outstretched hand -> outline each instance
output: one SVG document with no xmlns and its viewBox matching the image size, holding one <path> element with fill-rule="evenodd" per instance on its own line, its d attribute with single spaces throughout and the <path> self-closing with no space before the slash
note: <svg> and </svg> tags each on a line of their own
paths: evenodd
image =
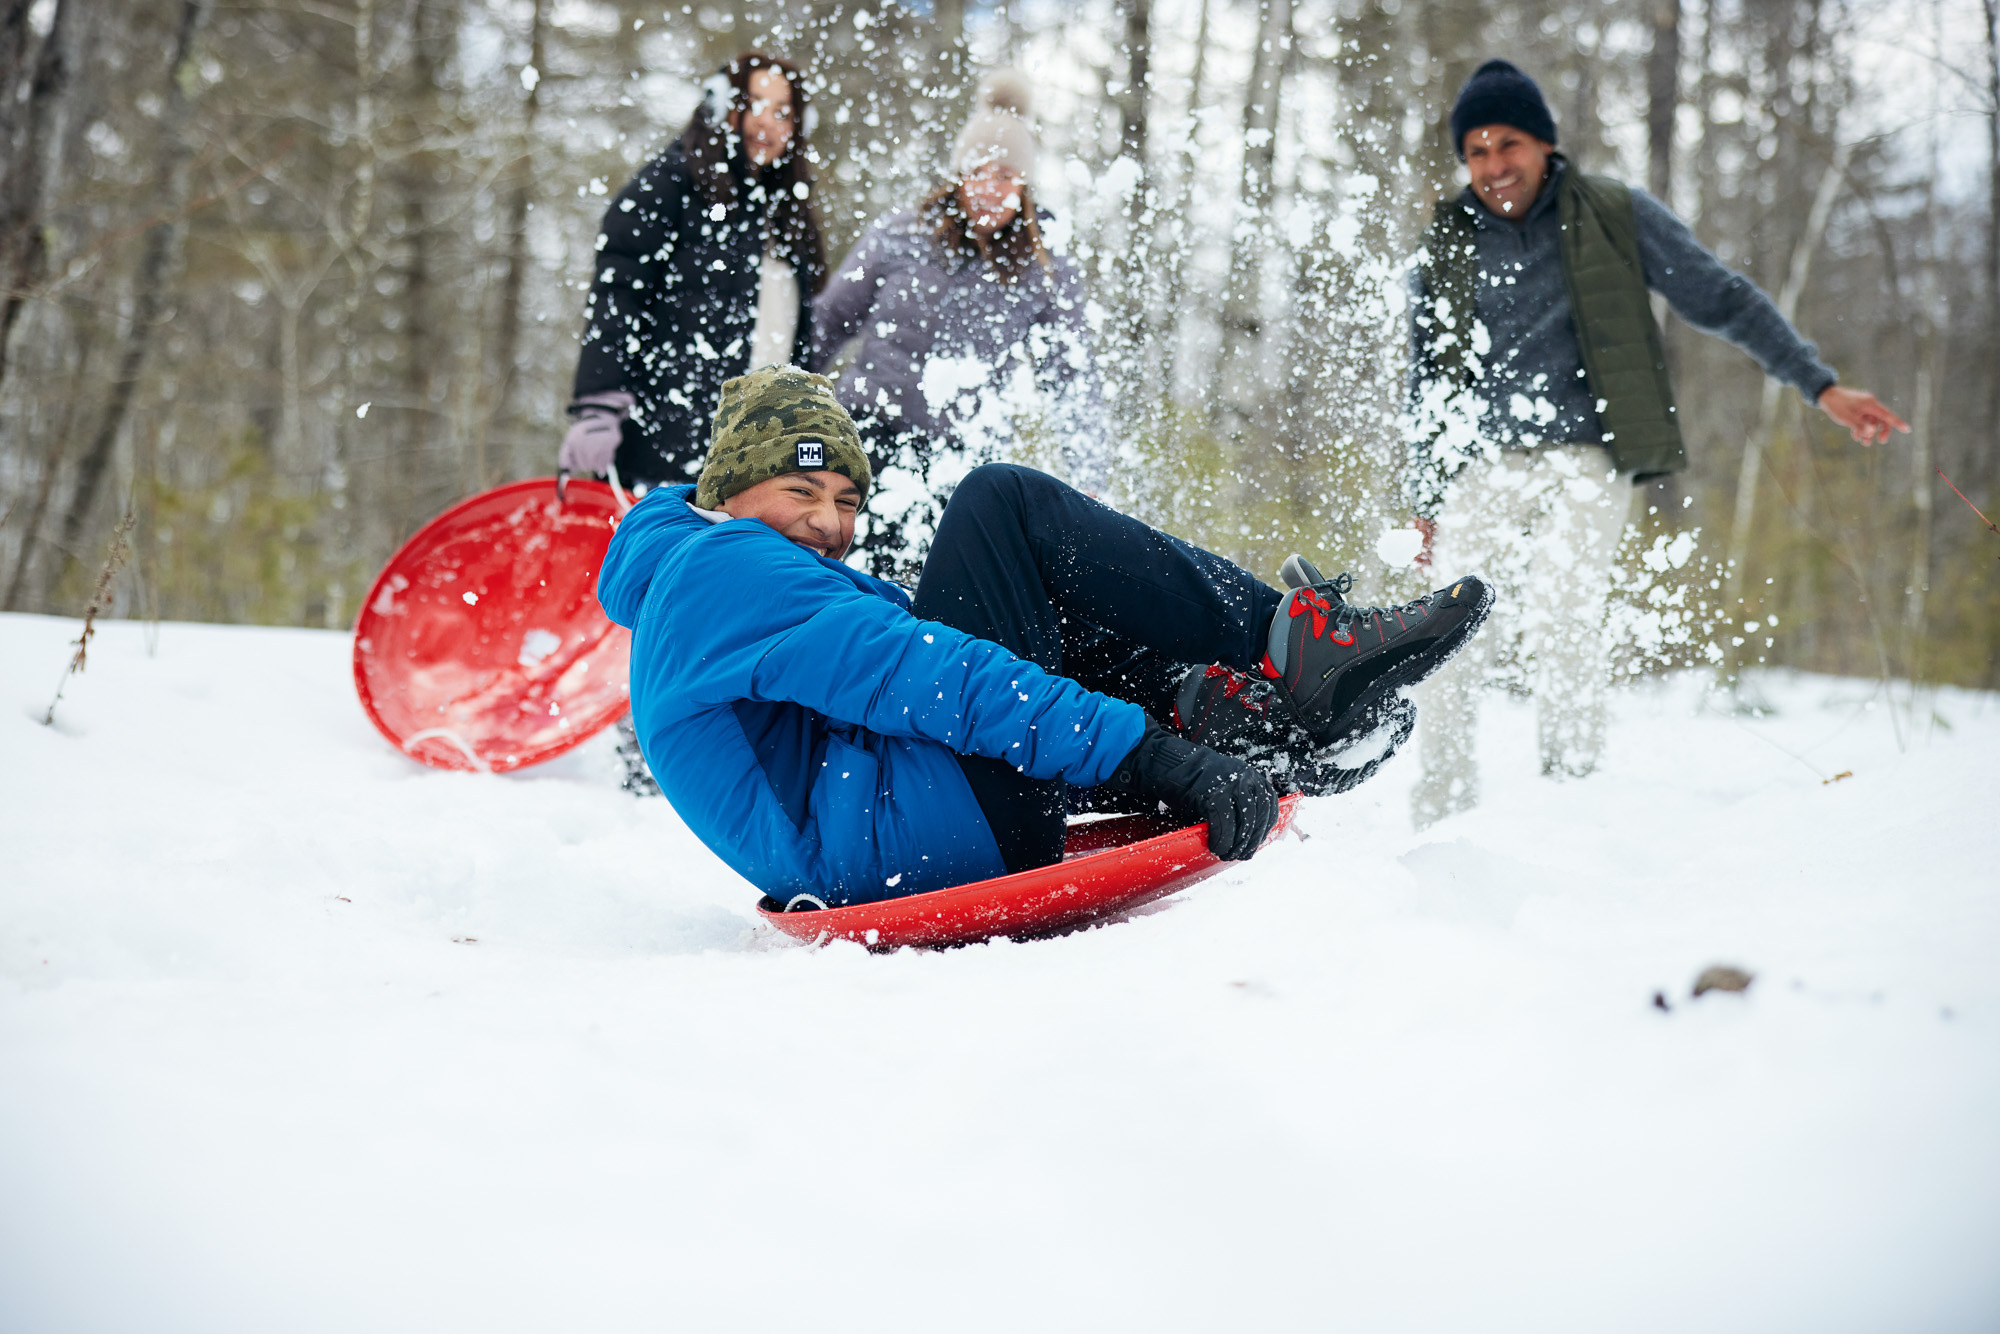
<svg viewBox="0 0 2000 1334">
<path fill-rule="evenodd" d="M 1887 441 L 1892 431 L 1909 432 L 1910 427 L 1869 392 L 1836 385 L 1824 389 L 1816 405 L 1835 421 L 1850 431 L 1854 439 L 1865 446 Z"/>
</svg>

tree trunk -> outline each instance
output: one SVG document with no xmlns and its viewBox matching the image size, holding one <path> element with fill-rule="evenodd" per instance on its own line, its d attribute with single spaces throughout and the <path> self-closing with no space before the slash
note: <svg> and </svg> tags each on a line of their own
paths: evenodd
<svg viewBox="0 0 2000 1334">
<path fill-rule="evenodd" d="M 1164 291 L 1159 316 L 1161 323 L 1158 333 L 1164 390 L 1171 397 L 1177 388 L 1177 365 L 1184 306 L 1187 251 L 1190 239 L 1184 226 L 1178 225 L 1159 230 L 1155 242 L 1164 248 Z M 1198 114 L 1203 100 L 1212 0 L 1201 0 L 1191 69 L 1186 122 L 1179 155 L 1174 220 L 1182 224 L 1191 214 L 1196 170 Z"/>
<path fill-rule="evenodd" d="M 348 284 L 339 325 L 334 400 L 343 406 L 329 434 L 332 458 L 327 474 L 332 519 L 328 525 L 331 562 L 336 568 L 359 555 L 363 505 L 353 504 L 360 430 L 368 429 L 364 419 L 343 410 L 355 400 L 355 389 L 364 364 L 358 332 L 362 304 L 379 264 L 369 238 L 374 227 L 378 158 L 376 20 L 377 0 L 356 0 L 353 19 L 354 97 L 352 138 L 358 150 L 350 194 L 344 212 L 337 197 L 331 211 L 337 229 L 336 244 L 348 270 Z M 342 629 L 347 623 L 345 583 L 336 575 L 326 586 L 325 627 Z"/>
<path fill-rule="evenodd" d="M 1146 345 L 1150 310 L 1155 301 L 1154 285 L 1162 275 L 1148 262 L 1152 254 L 1147 233 L 1154 220 L 1148 138 L 1151 0 L 1121 0 L 1127 61 L 1125 84 L 1115 99 L 1120 120 L 1120 155 L 1139 169 L 1125 202 L 1125 240 L 1113 249 L 1107 266 L 1112 290 L 1106 293 L 1115 324 L 1100 360 L 1111 366 L 1138 367 L 1151 361 Z M 1130 429 L 1150 432 L 1158 420 L 1162 398 L 1152 376 L 1113 375 L 1107 378 L 1106 391 Z"/>
<path fill-rule="evenodd" d="M 213 0 L 183 0 L 162 115 L 157 197 L 163 216 L 148 228 L 134 287 L 132 313 L 103 416 L 78 466 L 75 487 L 64 519 L 62 555 L 49 586 L 53 589 L 74 559 L 120 432 L 128 415 L 157 328 L 165 312 L 170 286 L 177 274 L 186 227 L 184 214 L 190 194 L 192 145 L 186 130 L 192 107 L 189 90 L 193 80 L 196 43 L 210 13 Z"/>
<path fill-rule="evenodd" d="M 281 467 L 301 467 L 304 457 L 303 372 L 300 347 L 300 324 L 302 316 L 302 302 L 287 292 L 279 303 L 279 341 L 278 348 L 281 395 L 277 455 Z"/>
<path fill-rule="evenodd" d="M 442 346 L 436 314 L 431 198 L 437 191 L 438 154 L 420 142 L 442 121 L 437 73 L 438 37 L 425 26 L 431 8 L 420 0 L 411 9 L 408 105 L 420 143 L 402 164 L 399 180 L 406 246 L 403 289 L 404 397 L 402 444 L 388 470 L 392 488 L 388 507 L 397 543 L 405 540 L 432 506 L 424 493 L 425 459 L 432 451 L 440 423 L 433 403 Z"/>
<path fill-rule="evenodd" d="M 1458 92 L 1487 53 L 1481 48 L 1485 9 L 1477 0 L 1429 0 L 1422 14 L 1422 28 L 1434 81 L 1429 84 L 1427 131 L 1414 153 L 1423 196 L 1417 202 L 1425 215 L 1438 197 L 1451 192 L 1458 166 L 1457 146 L 1451 140 L 1449 117 Z M 1379 60 L 1358 89 L 1367 111 L 1357 122 L 1357 127 L 1395 125 L 1403 115 L 1402 91 Z M 1373 52 L 1401 44 L 1395 17 L 1377 0 L 1364 8 L 1354 30 L 1362 51 Z M 1391 133 L 1377 142 L 1355 143 L 1357 158 L 1388 189 L 1393 178 L 1387 167 L 1399 156 L 1402 135 Z M 1349 134 L 1355 140 L 1373 139 L 1372 134 Z"/>
<path fill-rule="evenodd" d="M 1725 581 L 1721 604 L 1725 615 L 1739 621 L 1746 563 L 1763 457 L 1776 435 L 1783 384 L 1768 376 L 1764 377 L 1757 429 L 1746 443 L 1741 466 L 1728 545 Z M 1792 253 L 1788 274 L 1776 304 L 1787 323 L 1795 321 L 1797 307 L 1809 276 L 1812 259 L 1822 239 L 1846 169 L 1851 146 L 1838 142 L 1820 180 L 1802 233 Z M 1733 679 L 1740 665 L 1739 655 L 1725 651 L 1725 673 Z"/>
<path fill-rule="evenodd" d="M 489 484 L 489 441 L 494 420 L 512 421 L 523 291 L 529 260 L 527 223 L 534 177 L 533 141 L 539 106 L 539 76 L 525 91 L 519 151 L 511 170 L 505 207 L 507 251 L 496 322 L 496 349 L 491 407 L 479 414 L 472 463 L 474 491 L 484 491 Z M 528 64 L 539 73 L 544 62 L 549 0 L 535 0 L 531 17 Z"/>
<path fill-rule="evenodd" d="M 1695 210 L 1692 222 L 1698 238 L 1711 247 L 1715 244 L 1714 213 L 1719 137 L 1715 132 L 1715 103 L 1721 79 L 1714 67 L 1716 25 L 1718 21 L 1718 0 L 1704 0 L 1702 33 L 1698 50 L 1695 101 L 1700 118 L 1700 129 L 1696 145 L 1694 169 Z"/>
<path fill-rule="evenodd" d="M 19 149 L 7 165 L 4 193 L 0 193 L 0 281 L 5 283 L 4 306 L 0 306 L 0 385 L 4 385 L 8 368 L 7 350 L 22 308 L 44 276 L 47 259 L 43 213 L 47 191 L 48 145 L 56 119 L 56 111 L 69 82 L 66 20 L 71 11 L 69 0 L 57 0 L 49 30 L 38 51 L 29 90 Z M 11 110 L 15 82 L 9 78 L 4 91 Z"/>
<path fill-rule="evenodd" d="M 1563 147 L 1580 169 L 1599 169 L 1606 146 L 1600 101 L 1600 87 L 1606 64 L 1601 30 L 1595 30 L 1595 35 L 1587 49 L 1579 42 L 1572 53 L 1570 69 L 1576 80 L 1573 94 L 1566 116 L 1558 112 Z"/>
<path fill-rule="evenodd" d="M 1935 405 L 1944 341 L 1932 312 L 1933 296 L 1925 292 L 1926 309 L 1919 322 L 1919 350 L 1910 442 L 1912 497 L 1915 514 L 1905 616 L 1908 645 L 1908 667 L 1913 684 L 1922 678 L 1920 655 L 1925 631 L 1933 510 L 1933 476 Z"/>
<path fill-rule="evenodd" d="M 1925 174 L 1923 220 L 1928 252 L 1924 256 L 1917 283 L 1916 354 L 1916 382 L 1911 424 L 1911 496 L 1915 517 L 1905 609 L 1906 668 L 1914 691 L 1916 684 L 1923 679 L 1926 620 L 1932 536 L 1936 407 L 1950 321 L 1948 304 L 1940 299 L 1937 246 L 1941 235 L 1937 220 L 1936 182 L 1939 175 L 1939 145 L 1935 127 L 1930 134 L 1929 170 Z M 1888 275 L 1892 291 L 1899 289 L 1893 269 Z"/>
<path fill-rule="evenodd" d="M 29 43 L 29 18 L 35 0 L 0 0 L 0 179 L 4 179 L 12 164 L 12 142 L 16 121 L 17 97 Z"/>
<path fill-rule="evenodd" d="M 394 450 L 387 471 L 391 479 L 388 511 L 394 525 L 394 538 L 399 544 L 413 531 L 425 505 L 421 492 L 424 476 L 422 461 L 437 425 L 431 408 L 435 366 L 431 359 L 438 349 L 433 318 L 432 243 L 425 188 L 419 173 L 412 173 L 404 188 L 402 206 L 407 247 L 402 291 L 404 399 L 402 445 Z"/>
<path fill-rule="evenodd" d="M 1671 208 L 1672 158 L 1679 97 L 1680 26 L 1681 0 L 1651 0 L 1649 11 L 1653 32 L 1647 66 L 1648 84 L 1648 129 L 1649 155 L 1648 188 L 1655 197 Z"/>
<path fill-rule="evenodd" d="M 1672 208 L 1672 173 L 1674 141 L 1680 93 L 1680 34 L 1681 0 L 1649 0 L 1647 14 L 1652 26 L 1652 40 L 1647 59 L 1648 106 L 1648 189 L 1663 205 Z M 1652 509 L 1678 519 L 1683 479 L 1672 474 L 1654 481 L 1646 493 Z M 1669 326 L 1667 301 L 1655 292 L 1650 299 L 1654 318 L 1664 334 Z M 1678 364 L 1671 345 L 1666 349 L 1670 379 Z"/>
<path fill-rule="evenodd" d="M 84 403 L 90 399 L 85 390 L 94 354 L 99 326 L 88 301 L 74 300 L 70 303 L 74 341 L 73 367 L 55 428 L 44 441 L 40 467 L 29 509 L 23 520 L 21 542 L 0 609 L 11 611 L 43 609 L 23 606 L 32 564 L 40 544 L 40 535 L 69 442 Z M 45 563 L 53 564 L 57 558 L 52 553 Z"/>
<path fill-rule="evenodd" d="M 1986 118 L 1989 185 L 1988 229 L 1985 264 L 1989 345 L 2000 355 L 2000 0 L 1981 0 L 1985 23 L 1988 114 Z M 1987 377 L 1988 398 L 1986 424 L 1989 431 L 2000 430 L 2000 375 Z"/>
<path fill-rule="evenodd" d="M 1127 75 L 1123 91 L 1118 100 L 1121 125 L 1121 154 L 1132 159 L 1144 173 L 1148 162 L 1148 129 L 1151 40 L 1150 30 L 1151 0 L 1121 0 L 1124 11 L 1124 36 L 1127 58 Z M 1145 183 L 1142 178 L 1140 191 L 1135 194 L 1135 200 L 1142 198 Z"/>
<path fill-rule="evenodd" d="M 1212 421 L 1225 412 L 1233 419 L 1232 429 L 1239 429 L 1248 417 L 1256 383 L 1255 350 L 1262 333 L 1260 308 L 1261 256 L 1268 243 L 1268 211 L 1272 201 L 1277 122 L 1291 28 L 1291 0 L 1260 0 L 1260 22 L 1243 115 L 1243 154 L 1239 185 L 1238 225 L 1235 232 L 1230 275 L 1222 315 L 1222 337 L 1209 406 Z"/>
<path fill-rule="evenodd" d="M 956 50 L 963 42 L 965 5 L 964 0 L 936 0 L 934 11 L 941 48 L 946 51 Z"/>
</svg>

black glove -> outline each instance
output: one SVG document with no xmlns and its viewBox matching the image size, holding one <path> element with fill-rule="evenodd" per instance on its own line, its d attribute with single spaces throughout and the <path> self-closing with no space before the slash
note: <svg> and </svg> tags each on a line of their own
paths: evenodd
<svg viewBox="0 0 2000 1334">
<path fill-rule="evenodd" d="M 1248 764 L 1181 738 L 1148 719 L 1143 737 L 1104 785 L 1112 789 L 1166 802 L 1170 808 L 1207 822 L 1209 851 L 1223 860 L 1246 860 L 1253 856 L 1275 825 L 1280 811 L 1278 796 L 1266 777 Z"/>
</svg>

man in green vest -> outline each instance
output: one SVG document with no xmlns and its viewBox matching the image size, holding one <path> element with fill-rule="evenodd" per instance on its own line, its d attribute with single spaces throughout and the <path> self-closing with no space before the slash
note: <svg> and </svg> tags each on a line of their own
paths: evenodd
<svg viewBox="0 0 2000 1334">
<path fill-rule="evenodd" d="M 1513 638 L 1537 702 L 1541 768 L 1545 775 L 1582 777 L 1593 771 L 1602 748 L 1608 667 L 1603 633 L 1614 555 L 1638 483 L 1680 470 L 1686 460 L 1649 291 L 1658 292 L 1686 323 L 1734 343 L 1868 445 L 1908 427 L 1870 393 L 1844 387 L 1756 284 L 1725 267 L 1659 200 L 1616 181 L 1576 171 L 1556 150 L 1557 128 L 1537 84 L 1511 63 L 1493 59 L 1467 80 L 1451 115 L 1451 132 L 1471 183 L 1457 198 L 1439 202 L 1411 285 L 1413 493 L 1425 556 L 1495 575 L 1511 633 L 1486 635 L 1430 683 L 1420 707 L 1424 772 L 1412 800 L 1419 828 L 1477 803 L 1476 698 L 1497 645 Z"/>
</svg>

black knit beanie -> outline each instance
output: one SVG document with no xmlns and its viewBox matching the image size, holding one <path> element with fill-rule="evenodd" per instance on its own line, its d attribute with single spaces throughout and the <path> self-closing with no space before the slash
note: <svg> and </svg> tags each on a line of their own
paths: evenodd
<svg viewBox="0 0 2000 1334">
<path fill-rule="evenodd" d="M 1464 139 L 1469 130 L 1488 125 L 1501 124 L 1515 127 L 1554 146 L 1557 141 L 1557 127 L 1537 84 L 1511 62 L 1494 58 L 1481 65 L 1465 83 L 1451 112 L 1450 125 L 1455 151 L 1461 160 L 1465 158 Z"/>
</svg>

